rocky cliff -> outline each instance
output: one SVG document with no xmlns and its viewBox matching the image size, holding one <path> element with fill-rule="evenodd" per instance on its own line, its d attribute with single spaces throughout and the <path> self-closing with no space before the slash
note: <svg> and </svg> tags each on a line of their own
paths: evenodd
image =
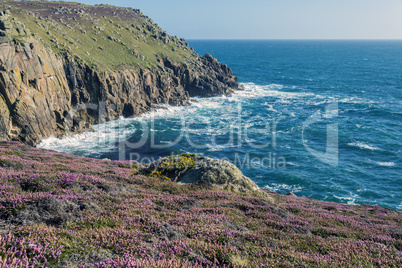
<svg viewBox="0 0 402 268">
<path fill-rule="evenodd" d="M 17 140 L 32 145 L 49 136 L 61 136 L 68 132 L 80 132 L 90 129 L 90 125 L 124 116 L 128 118 L 148 111 L 156 104 L 188 105 L 192 96 L 211 96 L 229 94 L 239 87 L 237 79 L 228 67 L 220 63 L 210 55 L 200 56 L 183 40 L 169 35 L 150 19 L 142 14 L 140 10 L 101 5 L 97 6 L 88 6 L 75 3 L 51 2 L 27 2 L 7 1 L 0 5 L 0 140 Z"/>
</svg>

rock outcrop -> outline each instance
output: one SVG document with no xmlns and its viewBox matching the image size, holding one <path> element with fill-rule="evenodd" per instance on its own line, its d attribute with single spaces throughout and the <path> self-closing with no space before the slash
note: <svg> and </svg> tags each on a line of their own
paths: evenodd
<svg viewBox="0 0 402 268">
<path fill-rule="evenodd" d="M 128 117 L 139 115 L 159 104 L 188 105 L 192 96 L 205 97 L 230 94 L 239 87 L 237 79 L 226 65 L 220 63 L 209 54 L 202 57 L 189 48 L 185 41 L 168 35 L 139 11 L 106 6 L 95 7 L 69 3 L 19 2 L 10 1 L 0 5 L 0 140 L 17 140 L 33 146 L 44 138 L 89 130 L 93 124 L 116 119 L 121 116 Z M 129 21 L 132 25 L 121 26 Z M 68 36 L 74 36 L 74 40 Z"/>
<path fill-rule="evenodd" d="M 141 173 L 146 175 L 157 176 L 162 178 L 167 178 L 175 182 L 188 184 L 189 183 L 197 184 L 216 189 L 223 190 L 234 193 L 241 193 L 265 198 L 269 202 L 273 203 L 272 198 L 260 188 L 249 178 L 243 175 L 243 173 L 233 164 L 227 161 L 223 160 L 212 159 L 207 157 L 201 157 L 195 154 L 182 154 L 162 158 L 145 166 L 140 172 Z"/>
<path fill-rule="evenodd" d="M 44 198 L 32 204 L 27 205 L 22 209 L 13 217 L 11 221 L 15 224 L 22 225 L 26 225 L 38 223 L 46 223 L 47 225 L 60 226 L 64 224 L 69 220 L 74 219 L 74 213 L 78 213 L 80 210 L 80 206 L 68 200 L 62 200 L 55 198 Z"/>
</svg>

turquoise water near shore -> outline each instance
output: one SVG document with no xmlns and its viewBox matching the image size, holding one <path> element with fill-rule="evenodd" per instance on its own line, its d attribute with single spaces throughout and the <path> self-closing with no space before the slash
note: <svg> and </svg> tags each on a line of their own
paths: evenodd
<svg viewBox="0 0 402 268">
<path fill-rule="evenodd" d="M 51 138 L 42 142 L 39 147 L 90 157 L 118 159 L 122 156 L 145 162 L 177 152 L 193 152 L 210 157 L 226 159 L 234 163 L 261 187 L 284 194 L 290 192 L 315 199 L 352 204 L 372 204 L 402 210 L 402 172 L 401 168 L 402 128 L 402 41 L 226 41 L 190 40 L 188 44 L 201 54 L 210 53 L 220 61 L 228 65 L 238 77 L 245 88 L 229 97 L 217 97 L 206 99 L 195 98 L 190 107 L 174 107 L 166 106 L 137 118 L 123 119 L 95 126 L 96 131 L 59 139 Z M 325 153 L 328 149 L 328 130 L 336 131 L 338 156 L 329 162 L 311 152 Z M 131 143 L 123 154 L 118 147 L 119 141 L 127 141 Z"/>
</svg>

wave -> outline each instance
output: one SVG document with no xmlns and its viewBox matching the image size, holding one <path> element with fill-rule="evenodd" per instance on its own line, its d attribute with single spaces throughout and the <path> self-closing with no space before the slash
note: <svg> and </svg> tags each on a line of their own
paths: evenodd
<svg viewBox="0 0 402 268">
<path fill-rule="evenodd" d="M 52 136 L 46 139 L 41 141 L 36 147 L 38 148 L 55 150 L 55 151 L 68 153 L 71 154 L 77 154 L 83 156 L 88 156 L 97 152 L 96 148 L 99 147 L 102 142 L 99 142 L 101 135 L 90 132 L 79 134 L 69 136 L 65 136 L 61 138 L 56 138 Z M 107 149 L 104 146 L 102 149 L 103 150 Z"/>
<path fill-rule="evenodd" d="M 219 145 L 207 144 L 205 145 L 208 151 L 218 151 L 227 150 L 225 149 L 236 147 L 234 144 Z"/>
<path fill-rule="evenodd" d="M 382 166 L 386 166 L 391 167 L 395 166 L 395 163 L 393 162 L 377 162 L 378 165 Z"/>
<path fill-rule="evenodd" d="M 345 98 L 337 100 L 337 102 L 341 103 L 358 104 L 374 104 L 375 102 L 371 100 L 364 99 L 356 97 L 348 97 L 350 98 Z"/>
<path fill-rule="evenodd" d="M 355 124 L 356 127 L 360 129 L 360 128 L 363 129 L 370 129 L 370 127 L 361 125 L 359 124 Z"/>
<path fill-rule="evenodd" d="M 244 91 L 238 91 L 233 94 L 233 97 L 239 97 L 245 99 L 249 98 L 266 97 L 273 97 L 279 99 L 282 104 L 290 103 L 290 100 L 295 99 L 299 99 L 303 98 L 307 100 L 307 104 L 315 105 L 315 106 L 327 104 L 335 102 L 349 104 L 366 104 L 364 105 L 376 104 L 377 102 L 363 98 L 355 97 L 345 97 L 337 95 L 332 96 L 325 94 L 324 95 L 311 92 L 295 92 L 294 89 L 303 90 L 296 86 L 291 87 L 278 84 L 261 85 L 257 85 L 253 83 L 242 83 L 245 89 Z M 267 102 L 263 105 L 269 105 Z M 288 89 L 293 91 L 285 91 Z"/>
<path fill-rule="evenodd" d="M 356 202 L 356 199 L 357 195 L 353 195 L 350 197 L 342 197 L 334 195 L 334 197 L 340 200 L 342 200 L 347 201 L 345 202 L 349 205 L 358 205 L 354 202 Z"/>
<path fill-rule="evenodd" d="M 173 106 L 166 104 L 159 104 L 161 105 L 154 106 L 152 110 L 143 114 L 140 116 L 129 118 L 124 118 L 122 116 L 119 120 L 133 121 L 138 120 L 145 120 L 157 118 L 178 118 L 182 117 L 186 114 L 191 113 L 196 111 L 196 109 L 197 105 L 189 106 Z"/>
<path fill-rule="evenodd" d="M 273 84 L 262 86 L 256 85 L 252 83 L 244 83 L 244 90 L 237 91 L 230 96 L 220 96 L 209 98 L 193 98 L 190 106 L 184 107 L 171 106 L 166 104 L 156 106 L 150 111 L 145 113 L 140 116 L 131 118 L 120 118 L 116 120 L 93 126 L 94 131 L 77 134 L 60 138 L 51 137 L 42 141 L 37 147 L 39 148 L 52 149 L 69 153 L 75 153 L 81 151 L 83 155 L 100 150 L 107 151 L 113 150 L 117 142 L 126 139 L 142 126 L 143 128 L 150 120 L 157 119 L 174 119 L 178 122 L 187 120 L 191 117 L 196 117 L 209 121 L 211 118 L 211 113 L 218 109 L 221 110 L 224 116 L 231 116 L 230 113 L 237 115 L 236 107 L 227 103 L 243 101 L 252 98 L 258 98 L 264 96 L 272 96 L 284 98 L 294 98 L 304 96 L 312 96 L 315 94 L 307 93 L 284 92 L 279 90 L 284 89 L 284 85 Z M 272 111 L 276 111 L 272 105 L 267 108 Z M 153 131 L 149 127 L 148 131 Z M 215 150 L 218 148 L 211 148 L 210 149 Z M 181 130 L 186 131 L 183 127 Z"/>
<path fill-rule="evenodd" d="M 288 185 L 283 183 L 281 184 L 275 183 L 271 183 L 269 184 L 264 186 L 263 188 L 273 192 L 283 192 L 285 191 L 294 193 L 301 192 L 303 189 L 303 187 L 298 185 Z"/>
<path fill-rule="evenodd" d="M 362 142 L 355 142 L 351 143 L 346 144 L 353 147 L 361 148 L 359 149 L 375 150 L 381 150 L 381 149 L 372 145 L 366 144 Z"/>
<path fill-rule="evenodd" d="M 172 118 L 183 121 L 187 115 L 197 111 L 197 107 L 180 107 L 163 104 L 154 107 L 151 111 L 145 113 L 140 116 L 128 118 L 121 117 L 116 120 L 92 126 L 93 131 L 88 131 L 83 133 L 63 136 L 62 138 L 56 138 L 52 136 L 40 142 L 37 146 L 38 148 L 51 149 L 56 151 L 82 155 L 83 156 L 93 155 L 102 152 L 117 151 L 116 144 L 121 141 L 125 141 L 137 131 L 140 130 L 139 138 L 143 135 L 152 132 L 163 131 L 161 130 L 156 130 L 147 123 L 154 119 L 168 119 Z"/>
<path fill-rule="evenodd" d="M 257 85 L 253 83 L 242 83 L 244 90 L 237 91 L 230 97 L 236 98 L 240 97 L 241 98 L 251 98 L 268 97 L 272 97 L 290 99 L 298 98 L 303 97 L 323 97 L 314 93 L 306 92 L 295 92 L 281 91 L 287 88 L 283 85 L 276 84 L 262 85 Z"/>
</svg>

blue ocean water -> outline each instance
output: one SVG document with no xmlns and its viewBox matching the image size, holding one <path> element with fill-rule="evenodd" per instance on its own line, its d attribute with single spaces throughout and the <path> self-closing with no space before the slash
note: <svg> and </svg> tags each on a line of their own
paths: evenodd
<svg viewBox="0 0 402 268">
<path fill-rule="evenodd" d="M 226 159 L 236 164 L 243 172 L 261 187 L 284 194 L 292 192 L 299 196 L 351 204 L 372 204 L 402 210 L 402 138 L 402 41 L 221 41 L 191 40 L 190 45 L 200 54 L 210 53 L 220 61 L 228 65 L 238 77 L 245 88 L 229 97 L 218 97 L 206 99 L 195 98 L 189 107 L 163 107 L 137 118 L 123 119 L 95 126 L 96 131 L 59 139 L 51 138 L 42 142 L 39 147 L 92 157 L 116 159 L 123 158 L 147 162 L 173 153 L 192 152 L 209 157 Z M 125 140 L 124 150 L 118 144 Z M 322 156 L 330 152 L 329 160 Z"/>
</svg>

